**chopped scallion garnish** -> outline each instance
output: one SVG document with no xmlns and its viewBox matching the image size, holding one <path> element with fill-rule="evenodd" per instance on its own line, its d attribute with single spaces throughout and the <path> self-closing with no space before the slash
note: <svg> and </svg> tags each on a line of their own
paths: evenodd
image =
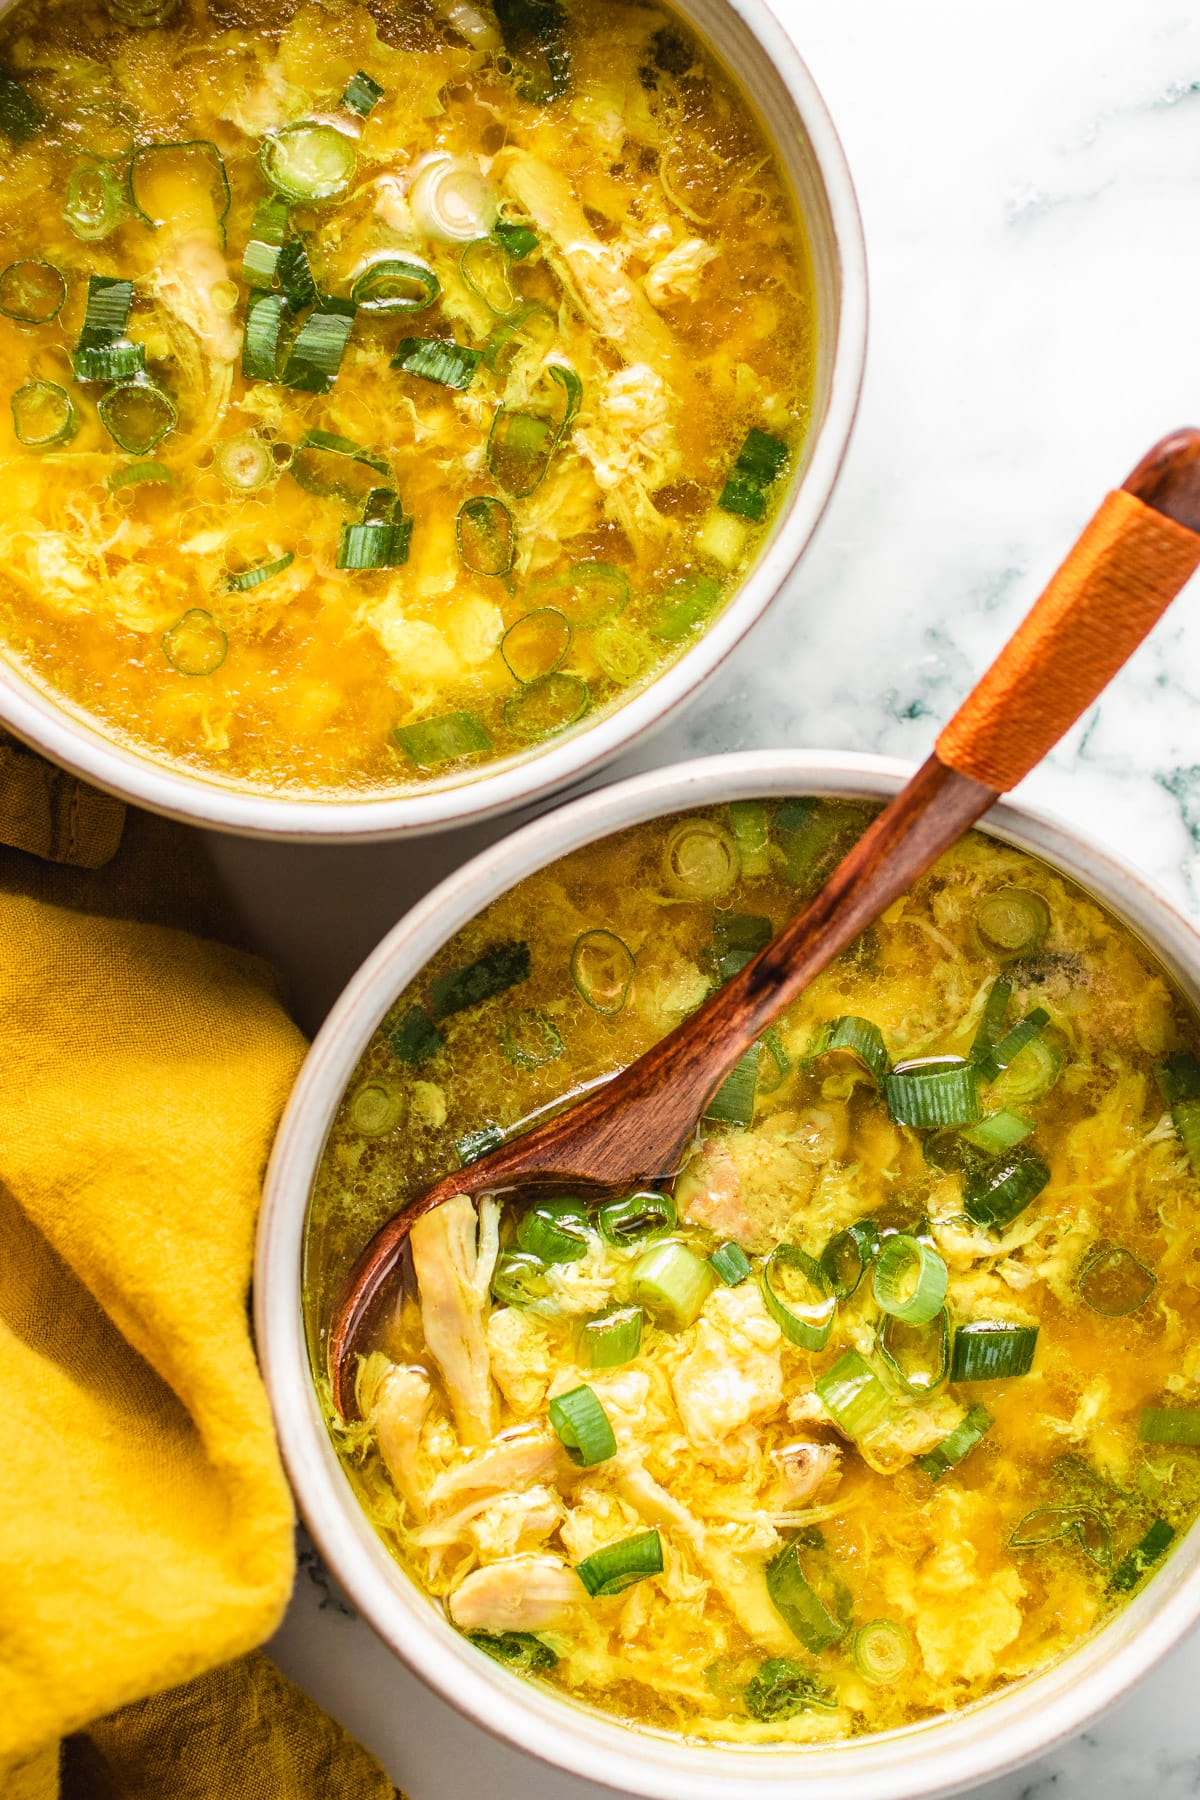
<svg viewBox="0 0 1200 1800">
<path fill-rule="evenodd" d="M 1050 1014 L 1041 1007 L 1035 1009 L 977 1058 L 977 1065 L 981 1079 L 992 1083 L 1042 1032 L 1050 1021 Z"/>
<path fill-rule="evenodd" d="M 430 996 L 434 1017 L 442 1019 L 492 999 L 527 980 L 530 973 L 530 951 L 525 942 L 508 942 L 497 946 L 464 966 L 435 977 L 430 985 Z"/>
<path fill-rule="evenodd" d="M 85 242 L 100 241 L 109 235 L 121 219 L 125 204 L 125 189 L 112 164 L 100 158 L 89 157 L 78 162 L 68 177 L 63 205 L 63 217 L 75 237 Z"/>
<path fill-rule="evenodd" d="M 398 1021 L 385 1027 L 383 1035 L 398 1060 L 409 1065 L 418 1065 L 430 1059 L 443 1046 L 444 1038 L 423 1006 L 415 1003 L 408 1008 Z"/>
<path fill-rule="evenodd" d="M 917 1457 L 917 1464 L 936 1481 L 964 1460 L 992 1427 L 994 1419 L 981 1404 L 972 1407 L 958 1424 L 934 1449 Z"/>
<path fill-rule="evenodd" d="M 273 382 L 276 378 L 281 327 L 286 310 L 286 302 L 281 293 L 253 293 L 247 303 L 242 352 L 242 375 L 247 382 Z"/>
<path fill-rule="evenodd" d="M 1104 1241 L 1092 1246 L 1076 1275 L 1076 1285 L 1084 1301 L 1096 1312 L 1106 1317 L 1123 1317 L 1136 1310 L 1150 1298 L 1157 1284 L 1157 1276 L 1124 1247 Z"/>
<path fill-rule="evenodd" d="M 837 1310 L 837 1299 L 827 1273 L 813 1257 L 795 1245 L 783 1242 L 774 1249 L 758 1275 L 765 1306 L 790 1341 L 807 1350 L 818 1351 L 828 1342 Z"/>
<path fill-rule="evenodd" d="M 815 1390 L 828 1414 L 848 1437 L 857 1438 L 867 1435 L 883 1421 L 891 1406 L 891 1398 L 882 1380 L 858 1351 L 849 1349 L 815 1382 Z"/>
<path fill-rule="evenodd" d="M 469 1641 L 494 1660 L 516 1673 L 525 1676 L 541 1674 L 554 1667 L 558 1660 L 557 1653 L 535 1635 L 521 1632 L 505 1632 L 494 1634 L 481 1631 L 474 1631 L 466 1634 Z"/>
<path fill-rule="evenodd" d="M 753 1121 L 761 1047 L 756 1043 L 747 1050 L 710 1099 L 703 1116 L 709 1121 L 748 1127 Z"/>
<path fill-rule="evenodd" d="M 513 261 L 521 261 L 536 249 L 539 241 L 536 233 L 528 226 L 500 219 L 493 228 L 492 235 L 504 248 Z"/>
<path fill-rule="evenodd" d="M 1049 907 L 1041 896 L 1031 891 L 1015 888 L 1004 888 L 986 896 L 975 909 L 974 923 L 979 940 L 986 952 L 1006 960 L 1028 954 L 1040 947 L 1048 935 L 1051 919 Z"/>
<path fill-rule="evenodd" d="M 606 1546 L 594 1553 L 576 1566 L 576 1572 L 588 1593 L 592 1598 L 614 1596 L 644 1578 L 662 1572 L 664 1566 L 659 1532 L 654 1529 Z"/>
<path fill-rule="evenodd" d="M 456 540 L 460 559 L 471 572 L 496 577 L 505 576 L 512 568 L 516 553 L 516 532 L 510 511 L 500 500 L 491 496 L 475 496 L 463 502 L 456 517 Z"/>
<path fill-rule="evenodd" d="M 444 763 L 487 753 L 492 747 L 492 739 L 485 726 L 474 713 L 460 711 L 394 729 L 392 735 L 397 745 L 419 769 L 431 768 Z"/>
<path fill-rule="evenodd" d="M 1031 1368 L 1038 1337 L 1038 1327 L 1012 1324 L 1004 1321 L 981 1320 L 959 1325 L 954 1332 L 951 1378 L 955 1383 L 1011 1379 L 1024 1376 Z"/>
<path fill-rule="evenodd" d="M 78 417 L 69 393 L 57 383 L 40 380 L 27 383 L 12 394 L 10 402 L 15 436 L 22 445 L 33 450 L 48 450 L 68 442 L 78 429 Z"/>
<path fill-rule="evenodd" d="M 580 1360 L 590 1367 L 600 1369 L 622 1366 L 635 1359 L 640 1349 L 644 1318 L 642 1307 L 617 1306 L 584 1322 L 579 1331 Z"/>
<path fill-rule="evenodd" d="M 629 1272 L 629 1288 L 632 1299 L 649 1311 L 658 1322 L 676 1330 L 685 1330 L 698 1317 L 712 1287 L 713 1274 L 707 1261 L 680 1241 L 658 1243 L 642 1254 Z"/>
<path fill-rule="evenodd" d="M 978 1093 L 978 1072 L 975 1066 L 962 1058 L 947 1056 L 902 1063 L 881 1077 L 881 1085 L 892 1122 L 920 1129 L 933 1129 L 977 1123 L 982 1114 Z"/>
<path fill-rule="evenodd" d="M 358 70 L 348 81 L 341 97 L 340 106 L 365 118 L 383 97 L 384 91 L 383 87 L 362 70 Z"/>
<path fill-rule="evenodd" d="M 511 258 L 506 248 L 494 235 L 477 238 L 465 245 L 460 258 L 460 269 L 465 285 L 488 309 L 493 316 L 501 320 L 512 319 L 522 305 L 522 299 L 511 278 Z"/>
<path fill-rule="evenodd" d="M 838 1704 L 836 1693 L 822 1685 L 815 1671 L 787 1658 L 773 1657 L 765 1660 L 748 1682 L 743 1695 L 746 1709 L 752 1718 L 763 1723 L 774 1723 L 790 1719 L 808 1710 L 835 1711 Z"/>
<path fill-rule="evenodd" d="M 521 686 L 504 704 L 504 722 L 512 734 L 528 743 L 540 741 L 570 727 L 585 715 L 590 705 L 590 691 L 586 682 L 579 676 L 558 670 Z"/>
<path fill-rule="evenodd" d="M 384 315 L 414 313 L 424 310 L 437 299 L 441 291 L 439 279 L 429 265 L 415 257 L 388 255 L 373 261 L 355 277 L 351 290 L 351 299 L 360 310 L 369 314 Z"/>
<path fill-rule="evenodd" d="M 1200 1446 L 1200 1408 L 1146 1408 L 1141 1413 L 1139 1435 L 1142 1442 L 1176 1445 Z"/>
<path fill-rule="evenodd" d="M 605 1203 L 598 1209 L 597 1222 L 601 1237 L 614 1248 L 641 1248 L 666 1236 L 675 1228 L 677 1217 L 675 1203 L 669 1195 L 650 1190 Z"/>
<path fill-rule="evenodd" d="M 315 121 L 298 121 L 263 139 L 259 154 L 259 164 L 265 180 L 284 199 L 296 205 L 334 199 L 346 191 L 357 163 L 355 141 L 346 131 L 332 125 Z"/>
<path fill-rule="evenodd" d="M 769 918 L 751 914 L 718 913 L 713 925 L 714 951 L 718 974 L 723 981 L 728 981 L 751 961 L 764 948 L 774 934 L 773 923 Z"/>
<path fill-rule="evenodd" d="M 877 1346 L 881 1358 L 907 1392 L 919 1397 L 927 1396 L 945 1380 L 949 1370 L 950 1334 L 948 1315 L 943 1307 L 932 1320 L 917 1325 L 906 1323 L 893 1315 L 884 1316 L 878 1331 Z"/>
<path fill-rule="evenodd" d="M 540 607 L 516 620 L 503 635 L 500 646 L 501 656 L 513 677 L 519 682 L 527 685 L 555 672 L 569 652 L 572 640 L 571 626 L 563 614 L 553 607 Z"/>
<path fill-rule="evenodd" d="M 1013 1548 L 1036 1548 L 1069 1538 L 1078 1543 L 1090 1560 L 1102 1567 L 1110 1567 L 1112 1559 L 1112 1536 L 1108 1524 L 1094 1509 L 1087 1507 L 1038 1508 L 1024 1516 L 1010 1536 L 1009 1543 Z"/>
<path fill-rule="evenodd" d="M 217 146 L 207 139 L 138 146 L 133 153 L 128 176 L 130 198 L 139 217 L 154 230 L 169 222 L 178 227 L 221 229 L 231 204 L 231 192 L 224 160 Z"/>
<path fill-rule="evenodd" d="M 1004 1163 L 987 1172 L 969 1174 L 964 1186 L 964 1211 L 973 1222 L 991 1229 L 1004 1230 L 1019 1216 L 1046 1187 L 1050 1179 L 1050 1169 L 1038 1156 L 1028 1155 Z"/>
<path fill-rule="evenodd" d="M 115 470 L 109 475 L 107 484 L 110 490 L 117 492 L 140 484 L 171 484 L 175 478 L 172 470 L 159 461 L 151 460 L 130 464 Z"/>
<path fill-rule="evenodd" d="M 6 134 L 14 146 L 18 146 L 36 133 L 46 120 L 40 105 L 8 71 L 0 69 L 0 130 Z"/>
<path fill-rule="evenodd" d="M 1142 1539 L 1124 1558 L 1113 1573 L 1112 1586 L 1117 1592 L 1127 1592 L 1135 1588 L 1142 1577 L 1165 1553 L 1175 1537 L 1175 1530 L 1166 1520 L 1159 1518 L 1154 1520 Z"/>
<path fill-rule="evenodd" d="M 517 1229 L 517 1242 L 520 1249 L 539 1258 L 545 1264 L 568 1263 L 580 1260 L 588 1253 L 590 1231 L 587 1216 L 581 1204 L 573 1199 L 554 1199 L 532 1203 L 521 1216 Z"/>
<path fill-rule="evenodd" d="M 57 316 L 66 300 L 67 282 L 62 272 L 52 264 L 36 259 L 23 259 L 9 264 L 0 275 L 0 314 L 20 324 L 33 326 L 49 323 Z"/>
<path fill-rule="evenodd" d="M 100 420 L 116 444 L 124 451 L 138 456 L 147 454 L 173 429 L 178 417 L 174 403 L 164 390 L 143 377 L 114 385 L 97 402 Z"/>
<path fill-rule="evenodd" d="M 377 1080 L 363 1082 L 356 1090 L 351 1099 L 349 1108 L 351 1122 L 357 1132 L 366 1136 L 379 1136 L 392 1129 L 399 1122 L 405 1111 L 405 1097 L 395 1086 Z"/>
<path fill-rule="evenodd" d="M 926 1325 L 942 1311 L 948 1286 L 948 1269 L 942 1257 L 928 1245 L 907 1234 L 896 1234 L 885 1241 L 874 1264 L 873 1291 L 879 1309 L 907 1325 Z"/>
<path fill-rule="evenodd" d="M 813 1653 L 820 1653 L 844 1636 L 849 1625 L 850 1595 L 829 1577 L 813 1583 L 801 1562 L 801 1546 L 794 1541 L 776 1556 L 766 1568 L 766 1585 L 773 1605 L 798 1640 Z M 810 1570 L 816 1574 L 816 1558 L 810 1562 Z"/>
<path fill-rule="evenodd" d="M 89 279 L 84 321 L 72 357 L 73 372 L 77 380 L 103 382 L 132 378 L 144 367 L 145 353 L 142 345 L 131 343 L 125 335 L 132 306 L 133 282 L 124 278 L 92 275 Z"/>
<path fill-rule="evenodd" d="M 285 386 L 309 393 L 325 393 L 334 385 L 353 326 L 356 310 L 352 302 L 335 297 L 323 297 L 309 312 L 289 346 L 284 366 L 278 378 Z"/>
<path fill-rule="evenodd" d="M 573 946 L 570 962 L 571 979 L 582 999 L 595 1011 L 607 1016 L 616 1016 L 625 1006 L 636 969 L 635 958 L 623 940 L 607 929 L 594 929 L 582 933 Z"/>
<path fill-rule="evenodd" d="M 191 677 L 206 676 L 215 672 L 225 660 L 228 649 L 228 636 L 207 611 L 200 609 L 189 609 L 176 624 L 162 636 L 161 643 L 166 660 L 181 674 Z"/>
<path fill-rule="evenodd" d="M 388 462 L 349 439 L 321 430 L 314 430 L 305 434 L 296 445 L 288 471 L 304 491 L 322 497 L 335 498 L 354 506 L 364 506 L 370 494 L 379 489 L 379 475 L 391 481 Z"/>
<path fill-rule="evenodd" d="M 539 1258 L 530 1253 L 518 1251 L 501 1255 L 497 1260 L 491 1283 L 491 1293 L 501 1304 L 536 1313 L 544 1313 L 553 1310 L 553 1290 L 549 1279 L 547 1265 Z M 464 1167 L 498 1145 L 489 1143 L 473 1155 L 463 1155 L 460 1145 L 460 1162 Z"/>
<path fill-rule="evenodd" d="M 890 1059 L 882 1033 L 874 1022 L 854 1015 L 844 1015 L 824 1022 L 818 1029 L 802 1060 L 808 1066 L 835 1051 L 854 1055 L 872 1075 L 877 1083 L 882 1082 L 890 1066 Z"/>
<path fill-rule="evenodd" d="M 233 572 L 226 576 L 224 586 L 228 592 L 245 592 L 253 590 L 269 579 L 290 567 L 294 560 L 294 552 L 289 551 L 277 558 L 243 571 Z"/>
<path fill-rule="evenodd" d="M 509 1015 L 501 1024 L 498 1035 L 502 1052 L 515 1067 L 525 1070 L 533 1070 L 554 1061 L 564 1053 L 564 1041 L 556 1025 L 545 1013 L 529 1007 Z"/>
<path fill-rule="evenodd" d="M 728 1241 L 709 1254 L 709 1263 L 723 1284 L 730 1287 L 738 1285 L 752 1273 L 752 1263 L 738 1244 Z"/>
<path fill-rule="evenodd" d="M 755 522 L 762 522 L 766 513 L 768 488 L 778 478 L 787 460 L 787 445 L 777 437 L 755 428 L 748 433 L 718 500 L 718 506 L 724 510 Z"/>
<path fill-rule="evenodd" d="M 287 201 L 275 195 L 258 201 L 243 255 L 242 277 L 247 286 L 260 290 L 270 289 L 274 282 L 281 251 L 287 235 L 289 212 Z"/>
<path fill-rule="evenodd" d="M 319 298 L 319 292 L 312 270 L 306 246 L 300 238 L 292 238 L 283 244 L 278 252 L 275 274 L 288 305 L 297 311 L 316 304 Z"/>
<path fill-rule="evenodd" d="M 731 802 L 728 809 L 730 825 L 738 844 L 743 875 L 750 878 L 768 874 L 770 870 L 770 836 L 766 802 L 751 799 Z"/>
<path fill-rule="evenodd" d="M 900 1621 L 886 1618 L 871 1621 L 858 1628 L 853 1637 L 853 1657 L 860 1674 L 873 1685 L 891 1685 L 905 1673 L 913 1661 L 914 1647 L 910 1632 Z"/>
<path fill-rule="evenodd" d="M 583 1385 L 549 1400 L 548 1411 L 550 1423 L 571 1460 L 582 1467 L 592 1467 L 611 1458 L 616 1452 L 616 1439 L 610 1422 L 599 1399 L 590 1387 Z"/>
<path fill-rule="evenodd" d="M 651 635 L 662 642 L 679 642 L 707 621 L 721 599 L 722 593 L 721 583 L 708 575 L 698 574 L 683 577 L 669 585 L 658 598 L 649 626 Z"/>
<path fill-rule="evenodd" d="M 269 444 L 255 432 L 249 430 L 220 441 L 214 448 L 213 471 L 225 485 L 235 492 L 248 494 L 258 491 L 278 473 Z"/>
<path fill-rule="evenodd" d="M 872 1219 L 862 1219 L 836 1234 L 825 1247 L 820 1258 L 821 1264 L 839 1301 L 848 1299 L 857 1289 L 866 1271 L 878 1252 L 881 1240 L 878 1227 Z"/>
<path fill-rule="evenodd" d="M 574 370 L 561 363 L 547 363 L 544 375 L 561 389 L 556 409 L 547 401 L 543 410 L 532 412 L 513 411 L 503 406 L 496 409 L 486 450 L 489 470 L 502 489 L 514 497 L 523 498 L 534 492 L 544 477 L 554 454 L 576 417 L 582 398 L 582 383 Z"/>
<path fill-rule="evenodd" d="M 967 1143 L 989 1155 L 998 1156 L 1014 1148 L 1028 1137 L 1035 1129 L 1033 1121 L 1016 1112 L 1005 1109 L 989 1115 L 974 1126 L 963 1130 L 960 1135 Z"/>
<path fill-rule="evenodd" d="M 480 352 L 449 339 L 429 338 L 404 338 L 399 344 L 391 360 L 391 367 L 453 390 L 465 390 L 470 386 L 481 359 Z"/>
<path fill-rule="evenodd" d="M 1200 1062 L 1191 1052 L 1178 1052 L 1170 1055 L 1156 1065 L 1155 1076 L 1164 1101 L 1170 1109 L 1175 1128 L 1194 1171 L 1200 1174 Z"/>
</svg>

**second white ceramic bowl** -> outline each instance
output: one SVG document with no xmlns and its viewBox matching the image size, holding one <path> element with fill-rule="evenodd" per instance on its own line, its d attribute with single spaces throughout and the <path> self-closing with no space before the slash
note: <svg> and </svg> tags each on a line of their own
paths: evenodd
<svg viewBox="0 0 1200 1800">
<path fill-rule="evenodd" d="M 649 1800 L 828 1800 L 908 1800 L 956 1791 L 1029 1759 L 1083 1726 L 1129 1688 L 1200 1619 L 1200 1528 L 1190 1533 L 1130 1605 L 1060 1662 L 977 1707 L 902 1730 L 804 1750 L 694 1746 L 666 1734 L 635 1729 L 517 1678 L 473 1650 L 399 1568 L 372 1531 L 333 1452 L 313 1389 L 300 1310 L 301 1252 L 310 1187 L 337 1105 L 374 1030 L 396 998 L 444 943 L 493 899 L 534 872 L 583 845 L 650 818 L 742 798 L 813 794 L 890 799 L 911 771 L 887 760 L 836 753 L 766 753 L 721 756 L 663 770 L 602 790 L 540 818 L 459 869 L 399 922 L 350 983 L 313 1045 L 280 1128 L 269 1171 L 258 1242 L 255 1309 L 258 1341 L 288 1471 L 307 1524 L 336 1578 L 386 1644 L 450 1703 L 487 1730 L 559 1769 Z M 993 808 L 982 829 L 1045 860 L 1095 895 L 1147 943 L 1194 1005 L 1200 1007 L 1200 934 L 1133 871 L 1062 822 L 1007 803 Z"/>
</svg>

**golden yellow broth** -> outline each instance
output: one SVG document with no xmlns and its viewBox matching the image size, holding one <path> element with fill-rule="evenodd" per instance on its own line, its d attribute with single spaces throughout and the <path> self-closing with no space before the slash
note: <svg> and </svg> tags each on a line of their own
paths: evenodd
<svg viewBox="0 0 1200 1800">
<path fill-rule="evenodd" d="M 571 83 L 553 104 L 530 104 L 502 54 L 470 46 L 432 1 L 196 0 L 155 31 L 119 27 L 97 0 L 26 0 L 0 24 L 0 61 L 44 109 L 46 124 L 7 155 L 0 191 L 0 264 L 45 257 L 69 277 L 69 297 L 57 321 L 31 328 L 0 317 L 0 386 L 7 395 L 34 378 L 67 386 L 82 424 L 64 448 L 31 452 L 0 426 L 0 635 L 21 669 L 135 745 L 256 788 L 373 794 L 460 772 L 454 761 L 423 771 L 392 740 L 393 729 L 466 709 L 484 723 L 496 756 L 526 753 L 530 734 L 505 708 L 519 689 L 498 648 L 505 629 L 536 606 L 556 605 L 576 629 L 561 671 L 595 717 L 650 680 L 704 630 L 703 616 L 679 638 L 655 635 L 665 592 L 678 580 L 704 573 L 730 592 L 762 536 L 713 506 L 747 429 L 767 428 L 800 455 L 812 379 L 814 309 L 803 234 L 770 149 L 744 96 L 666 7 L 566 0 Z M 357 320 L 333 391 L 317 396 L 241 377 L 242 253 L 265 185 L 257 159 L 264 134 L 310 114 L 335 115 L 344 84 L 360 68 L 386 90 L 362 127 L 354 180 L 343 199 L 291 213 L 324 291 L 345 297 L 357 272 L 389 251 L 426 257 L 443 285 L 439 302 L 419 314 Z M 398 341 L 416 333 L 483 347 L 497 322 L 461 279 L 460 248 L 423 237 L 406 198 L 414 164 L 433 150 L 477 157 L 510 221 L 538 212 L 539 248 L 512 271 L 518 293 L 550 314 L 550 341 L 528 346 L 503 378 L 483 366 L 461 394 L 388 367 Z M 414 528 L 406 567 L 354 573 L 334 568 L 345 507 L 303 491 L 284 468 L 257 494 L 233 496 L 212 467 L 214 447 L 247 430 L 265 437 L 281 466 L 306 430 L 337 432 L 385 459 Z M 583 381 L 582 410 L 543 482 L 528 499 L 510 500 L 519 546 L 510 577 L 473 576 L 458 559 L 454 518 L 466 497 L 499 492 L 484 459 L 495 407 L 529 403 L 545 355 L 573 366 Z M 150 373 L 177 401 L 179 424 L 151 454 L 171 470 L 171 485 L 108 486 L 126 464 L 96 414 L 101 388 L 72 383 L 70 361 L 93 272 L 135 280 L 131 337 L 145 345 Z M 220 148 L 233 192 L 222 245 L 211 212 L 181 183 L 156 231 L 130 211 L 101 242 L 79 242 L 60 213 L 69 177 L 86 157 L 104 156 L 122 181 L 134 146 L 208 139 Z M 632 589 L 613 647 L 598 661 L 593 609 L 562 580 L 576 562 L 615 564 Z M 194 607 L 211 613 L 229 640 L 224 663 L 204 677 L 179 673 L 165 657 L 162 635 Z M 245 594 L 225 591 L 225 578 L 293 551 L 292 567 Z"/>
<path fill-rule="evenodd" d="M 646 1324 L 639 1356 L 622 1370 L 589 1371 L 574 1344 L 580 1317 L 624 1298 L 630 1255 L 594 1246 L 586 1263 L 566 1265 L 556 1292 L 563 1316 L 533 1319 L 495 1304 L 488 1325 L 497 1431 L 546 1430 L 546 1395 L 588 1382 L 610 1409 L 618 1459 L 559 1476 L 542 1540 L 514 1546 L 576 1563 L 591 1549 L 660 1522 L 629 1502 L 618 1468 L 631 1454 L 758 1591 L 763 1633 L 748 1632 L 686 1528 L 662 1526 L 666 1571 L 611 1599 L 579 1600 L 569 1620 L 540 1633 L 559 1659 L 545 1680 L 620 1717 L 707 1739 L 804 1741 L 896 1727 L 973 1702 L 1048 1663 L 1101 1623 L 1120 1602 L 1111 1574 L 1157 1516 L 1181 1531 L 1196 1515 L 1199 1451 L 1139 1443 L 1140 1409 L 1200 1402 L 1200 1270 L 1194 1245 L 1198 1186 L 1152 1077 L 1156 1058 L 1196 1042 L 1196 1024 L 1161 969 L 1121 925 L 1072 884 L 1027 856 L 974 833 L 819 978 L 778 1027 L 791 1069 L 776 1087 L 761 1079 L 752 1128 L 710 1124 L 676 1187 L 681 1237 L 706 1253 L 731 1229 L 703 1205 L 705 1159 L 737 1166 L 755 1263 L 779 1240 L 818 1254 L 835 1233 L 867 1215 L 888 1229 L 926 1227 L 948 1266 L 951 1321 L 991 1318 L 1039 1326 L 1034 1367 L 1024 1378 L 953 1386 L 904 1405 L 859 1449 L 813 1403 L 813 1381 L 852 1345 L 878 1363 L 870 1279 L 840 1308 L 828 1346 L 817 1354 L 782 1343 L 782 1394 L 759 1420 L 708 1437 L 683 1421 L 680 1375 L 737 1294 L 765 1321 L 752 1281 L 709 1296 L 699 1322 L 681 1333 Z M 475 1465 L 424 1337 L 411 1273 L 362 1370 L 367 1423 L 344 1426 L 331 1413 L 323 1357 L 327 1319 L 351 1261 L 382 1218 L 453 1165 L 464 1136 L 516 1123 L 624 1065 L 675 1025 L 711 988 L 714 928 L 723 914 L 754 913 L 781 925 L 820 874 L 774 822 L 767 856 L 713 902 L 680 898 L 663 865 L 671 821 L 648 824 L 580 851 L 520 884 L 463 929 L 397 1003 L 370 1045 L 331 1132 L 309 1213 L 304 1303 L 318 1384 L 348 1476 L 390 1551 L 440 1606 L 474 1570 L 513 1552 L 512 1521 L 528 1493 L 455 1517 L 455 1503 L 425 1505 L 433 1483 Z M 1003 970 L 1013 982 L 1010 1022 L 1043 1005 L 1063 1068 L 1050 1091 L 1024 1106 L 1052 1180 L 1006 1231 L 989 1233 L 963 1219 L 962 1174 L 945 1163 L 945 1140 L 893 1124 L 872 1079 L 850 1058 L 802 1063 L 820 1022 L 851 1012 L 876 1021 L 894 1058 L 967 1052 L 1000 963 L 982 949 L 971 922 L 981 896 L 1014 884 L 1044 897 L 1052 926 L 1040 952 Z M 812 1657 L 762 1602 L 764 1565 L 795 1532 L 814 1527 L 853 1604 L 853 1625 L 890 1618 L 911 1634 L 913 1663 L 895 1684 L 871 1686 L 855 1666 L 852 1634 Z M 528 979 L 439 1023 L 445 1045 L 416 1065 L 398 1059 L 391 1042 L 438 977 L 511 942 L 529 945 Z M 426 1370 L 434 1398 L 409 1462 L 424 1520 L 400 1497 L 380 1457 L 371 1392 L 389 1363 Z M 584 1005 L 568 971 L 576 938 L 598 927 L 618 932 L 637 960 L 625 1007 L 609 1018 Z M 1128 1248 L 1158 1277 L 1152 1297 L 1126 1317 L 1102 1317 L 1082 1301 L 1077 1284 L 1085 1256 L 1104 1239 Z M 771 1723 L 749 1718 L 742 1695 L 763 1657 L 783 1653 L 811 1670 L 838 1704 Z M 1073 1540 L 1020 1550 L 1008 1540 L 1034 1508 L 1093 1507 L 1112 1529 L 1112 1564 L 1098 1567 Z M 841 1447 L 841 1474 L 801 1504 L 782 1502 L 772 1452 L 798 1440 Z M 980 1402 L 995 1422 L 977 1449 L 935 1483 L 915 1461 Z M 564 1053 L 534 1069 L 515 1067 L 503 1050 L 517 1015 L 536 1008 L 561 1037 Z M 827 809 L 834 851 L 861 828 L 863 809 Z M 991 1113 L 1028 1074 L 1020 1059 L 982 1095 Z M 382 1133 L 359 1129 L 364 1089 L 394 1115 Z M 500 1210 L 500 1243 L 511 1250 L 518 1208 Z M 729 1338 L 731 1368 L 748 1352 Z"/>
</svg>

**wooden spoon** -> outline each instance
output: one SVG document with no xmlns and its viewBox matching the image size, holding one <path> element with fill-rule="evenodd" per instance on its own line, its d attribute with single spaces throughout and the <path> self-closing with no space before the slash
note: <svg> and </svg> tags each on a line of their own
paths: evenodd
<svg viewBox="0 0 1200 1800">
<path fill-rule="evenodd" d="M 368 1243 L 351 1272 L 331 1326 L 329 1358 L 335 1404 L 346 1418 L 355 1416 L 355 1357 L 369 1313 L 394 1274 L 412 1224 L 452 1195 L 516 1189 L 604 1193 L 664 1180 L 674 1171 L 710 1099 L 741 1057 L 811 981 L 1048 752 L 1132 654 L 1200 561 L 1200 431 L 1188 429 L 1162 440 L 1103 504 L 1020 628 L 938 738 L 935 752 L 869 827 L 811 902 L 739 973 L 666 1037 L 617 1075 L 551 1119 L 436 1184 L 393 1215 Z"/>
</svg>

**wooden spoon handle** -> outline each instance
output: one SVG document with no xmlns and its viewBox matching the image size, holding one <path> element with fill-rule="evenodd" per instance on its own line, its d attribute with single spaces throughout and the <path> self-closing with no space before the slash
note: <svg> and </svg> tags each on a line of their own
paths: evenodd
<svg viewBox="0 0 1200 1800">
<path fill-rule="evenodd" d="M 1045 756 L 1100 693 L 1135 650 L 1200 563 L 1200 432 L 1187 430 L 1161 442 L 1120 489 L 1109 494 L 1016 633 L 936 740 L 936 756 L 947 766 L 1002 793 L 1016 784 Z"/>
</svg>

